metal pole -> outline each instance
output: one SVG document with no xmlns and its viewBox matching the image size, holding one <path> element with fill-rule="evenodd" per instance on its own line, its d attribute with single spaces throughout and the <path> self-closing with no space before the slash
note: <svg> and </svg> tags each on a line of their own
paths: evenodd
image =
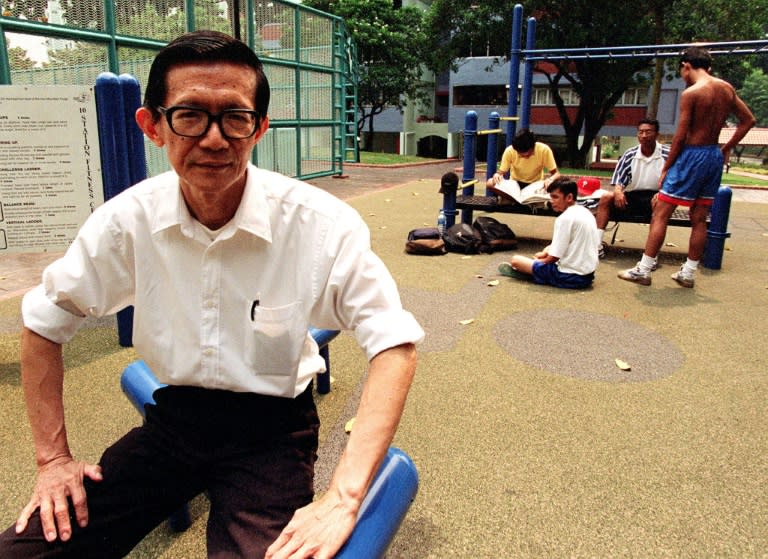
<svg viewBox="0 0 768 559">
<path fill-rule="evenodd" d="M 534 63 L 530 59 L 526 58 L 525 62 L 523 86 L 521 104 L 521 129 L 530 129 L 530 112 L 532 92 L 532 79 Z M 527 21 L 526 51 L 531 50 L 535 47 L 535 42 L 536 22 L 535 18 L 531 17 Z"/>
<path fill-rule="evenodd" d="M 232 0 L 233 24 L 233 34 L 236 39 L 241 40 L 241 36 L 240 17 L 239 19 L 240 11 L 240 0 Z"/>
<path fill-rule="evenodd" d="M 518 116 L 518 92 L 522 28 L 523 6 L 520 4 L 516 4 L 513 10 L 513 19 L 510 56 L 510 67 L 508 111 L 507 116 L 511 118 L 507 122 L 506 145 L 509 146 L 516 132 L 517 121 L 512 119 Z"/>
<path fill-rule="evenodd" d="M 494 133 L 490 133 L 488 136 L 487 145 L 486 179 L 490 179 L 495 173 L 497 168 L 498 140 L 498 134 Z M 499 128 L 500 116 L 497 112 L 494 111 L 489 114 L 489 129 L 492 130 Z M 486 196 L 490 196 L 495 195 L 486 186 Z"/>
<path fill-rule="evenodd" d="M 475 162 L 476 154 L 477 124 L 478 114 L 471 110 L 466 113 L 465 119 L 464 136 L 464 148 L 463 171 L 462 184 L 466 184 L 475 179 Z M 471 224 L 472 220 L 472 209 L 462 209 L 462 222 Z M 474 185 L 471 184 L 462 189 L 463 196 L 472 196 L 474 193 Z"/>
<path fill-rule="evenodd" d="M 732 191 L 730 187 L 726 186 L 720 186 L 714 200 L 710 215 L 710 222 L 707 233 L 707 239 L 702 263 L 705 268 L 718 270 L 721 269 L 725 243 L 725 239 L 731 237 L 727 229 L 732 196 Z"/>
</svg>

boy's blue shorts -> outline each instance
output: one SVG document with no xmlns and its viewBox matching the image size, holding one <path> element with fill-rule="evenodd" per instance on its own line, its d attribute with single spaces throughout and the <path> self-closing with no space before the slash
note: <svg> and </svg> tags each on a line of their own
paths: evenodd
<svg viewBox="0 0 768 559">
<path fill-rule="evenodd" d="M 695 204 L 706 206 L 712 205 L 715 196 L 720 186 L 723 167 L 723 156 L 720 147 L 716 145 L 686 146 L 667 173 L 659 194 L 659 200 L 678 205 L 689 207 Z"/>
<path fill-rule="evenodd" d="M 535 283 L 545 285 L 549 285 L 561 288 L 574 289 L 582 289 L 590 286 L 594 280 L 594 272 L 586 275 L 570 273 L 563 273 L 558 270 L 557 263 L 552 263 L 546 264 L 539 261 L 534 261 L 532 266 L 533 278 Z"/>
</svg>

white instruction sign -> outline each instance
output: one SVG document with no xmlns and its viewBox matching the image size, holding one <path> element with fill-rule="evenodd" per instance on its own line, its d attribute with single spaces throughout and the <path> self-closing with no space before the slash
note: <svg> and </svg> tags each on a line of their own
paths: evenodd
<svg viewBox="0 0 768 559">
<path fill-rule="evenodd" d="M 103 200 L 103 193 L 95 101 L 93 87 L 78 85 L 38 86 L 7 85 L 0 87 L 0 255 L 6 252 L 45 252 L 63 251 L 69 246 L 83 222 Z"/>
</svg>

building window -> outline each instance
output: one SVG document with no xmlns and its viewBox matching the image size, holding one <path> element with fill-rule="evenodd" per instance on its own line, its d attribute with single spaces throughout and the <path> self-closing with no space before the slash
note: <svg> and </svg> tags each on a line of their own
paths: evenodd
<svg viewBox="0 0 768 559">
<path fill-rule="evenodd" d="M 545 87 L 534 87 L 532 95 L 532 105 L 538 105 L 551 106 L 555 105 L 553 96 L 549 87 L 543 86 Z M 566 106 L 570 105 L 577 106 L 579 105 L 579 96 L 572 88 L 559 88 L 559 94 Z"/>
<path fill-rule="evenodd" d="M 483 86 L 455 86 L 453 89 L 453 106 L 480 106 L 484 105 L 497 106 L 504 106 L 508 105 L 507 85 L 487 85 Z"/>
<path fill-rule="evenodd" d="M 647 106 L 648 88 L 630 88 L 625 91 L 622 97 L 616 105 L 636 105 Z"/>
</svg>

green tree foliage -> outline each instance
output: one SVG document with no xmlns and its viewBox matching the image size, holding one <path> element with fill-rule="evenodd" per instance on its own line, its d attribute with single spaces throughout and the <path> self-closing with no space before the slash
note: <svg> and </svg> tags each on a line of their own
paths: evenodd
<svg viewBox="0 0 768 559">
<path fill-rule="evenodd" d="M 412 7 L 395 8 L 391 0 L 312 0 L 306 4 L 341 17 L 357 45 L 360 80 L 358 90 L 358 132 L 362 131 L 369 122 L 370 140 L 374 132 L 374 117 L 388 107 L 402 108 L 406 102 L 406 98 L 417 99 L 424 95 L 423 85 L 421 80 L 422 46 L 425 40 L 422 22 L 424 12 Z"/>
<path fill-rule="evenodd" d="M 619 3 L 613 0 L 533 0 L 525 4 L 525 17 L 535 17 L 537 21 L 536 48 L 572 48 L 625 46 L 698 41 L 717 41 L 755 39 L 764 37 L 768 20 L 768 0 L 746 0 L 740 3 L 729 0 L 650 0 Z M 627 88 L 650 82 L 655 71 L 651 58 L 575 61 L 570 63 L 559 61 L 545 73 L 543 64 L 538 67 L 547 77 L 566 135 L 568 165 L 582 166 L 593 143 L 615 104 Z M 457 67 L 462 57 L 484 55 L 509 57 L 512 13 L 516 0 L 487 0 L 481 3 L 470 0 L 435 0 L 432 4 L 426 22 L 427 35 L 430 39 L 427 62 L 436 71 Z M 581 97 L 577 110 L 566 109 L 558 93 L 558 88 L 571 86 Z"/>
<path fill-rule="evenodd" d="M 45 12 L 46 6 L 45 2 L 25 0 L 5 0 L 1 3 L 3 7 L 2 12 L 4 16 L 21 18 L 29 20 L 40 21 L 45 20 Z"/>
<path fill-rule="evenodd" d="M 565 132 L 567 151 L 565 165 L 582 166 L 602 126 L 611 115 L 611 111 L 626 89 L 649 78 L 650 59 L 616 59 L 612 60 L 556 61 L 537 65 L 536 71 L 546 77 Z M 637 4 L 602 0 L 540 0 L 527 5 L 526 17 L 533 16 L 537 21 L 536 48 L 574 48 L 642 44 L 646 42 L 651 31 L 648 19 L 639 16 Z M 478 7 L 470 0 L 437 0 L 432 4 L 428 20 L 428 35 L 436 39 L 428 52 L 434 53 L 429 62 L 437 70 L 446 69 L 459 57 L 468 55 L 467 46 L 472 44 L 472 51 L 483 50 L 492 55 L 506 57 L 510 47 L 513 1 L 491 0 Z M 579 105 L 575 110 L 566 106 L 560 94 L 563 88 L 573 89 L 580 97 Z M 447 38 L 447 52 L 441 52 L 440 41 Z"/>
<path fill-rule="evenodd" d="M 748 105 L 757 119 L 758 126 L 764 127 L 768 127 L 768 76 L 760 69 L 753 69 L 744 81 L 743 86 L 738 93 Z"/>
<path fill-rule="evenodd" d="M 10 68 L 14 70 L 27 70 L 35 66 L 35 61 L 28 58 L 26 50 L 21 47 L 13 47 L 8 49 L 8 56 Z"/>
<path fill-rule="evenodd" d="M 652 0 L 652 14 L 656 43 L 728 42 L 764 39 L 768 30 L 768 0 L 743 0 L 737 3 L 727 0 Z M 739 88 L 753 66 L 759 67 L 768 65 L 768 56 L 764 55 L 718 56 L 713 63 L 713 73 Z M 673 63 L 665 69 L 659 63 L 657 71 L 657 81 L 652 96 L 657 104 L 660 91 L 661 76 L 666 71 L 667 79 L 676 74 L 677 68 Z"/>
</svg>

